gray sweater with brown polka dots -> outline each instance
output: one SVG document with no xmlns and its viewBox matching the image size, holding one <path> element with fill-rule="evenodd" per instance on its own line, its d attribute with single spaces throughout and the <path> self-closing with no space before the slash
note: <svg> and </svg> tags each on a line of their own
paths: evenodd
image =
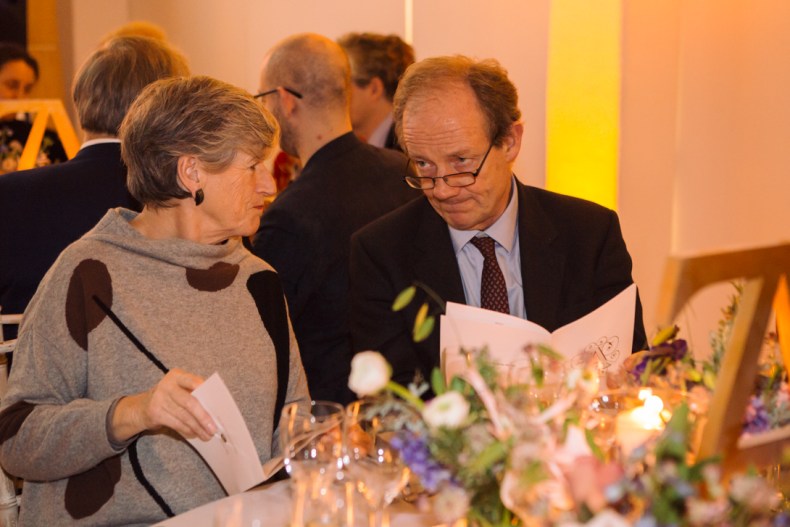
<svg viewBox="0 0 790 527">
<path fill-rule="evenodd" d="M 180 436 L 169 430 L 145 433 L 124 446 L 111 443 L 107 431 L 107 416 L 118 397 L 148 390 L 160 380 L 166 370 L 175 367 L 206 377 L 217 371 L 231 391 L 251 431 L 261 462 L 273 456 L 277 444 L 273 425 L 283 404 L 294 401 L 309 402 L 305 378 L 277 275 L 270 266 L 247 251 L 237 238 L 220 245 L 203 245 L 180 239 L 152 240 L 142 236 L 128 224 L 136 213 L 123 209 L 110 210 L 97 226 L 62 253 L 41 283 L 24 316 L 7 393 L 0 412 L 0 462 L 7 472 L 25 479 L 20 519 L 22 525 L 139 525 L 153 523 L 224 496 L 223 489 L 201 457 Z M 149 351 L 150 357 L 140 351 L 99 306 L 103 302 Z"/>
</svg>

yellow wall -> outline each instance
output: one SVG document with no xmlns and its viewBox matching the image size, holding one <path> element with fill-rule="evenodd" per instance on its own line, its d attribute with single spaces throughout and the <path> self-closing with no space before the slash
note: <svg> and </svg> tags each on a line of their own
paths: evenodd
<svg viewBox="0 0 790 527">
<path fill-rule="evenodd" d="M 551 190 L 588 199 L 613 209 L 617 209 L 620 103 L 620 44 L 621 6 L 619 0 L 557 0 L 551 4 L 549 32 L 546 107 L 546 187 Z"/>
</svg>

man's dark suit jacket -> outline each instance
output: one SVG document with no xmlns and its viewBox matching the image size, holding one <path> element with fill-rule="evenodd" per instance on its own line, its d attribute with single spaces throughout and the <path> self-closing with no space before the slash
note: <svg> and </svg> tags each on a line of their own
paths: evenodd
<svg viewBox="0 0 790 527">
<path fill-rule="evenodd" d="M 384 148 L 396 150 L 402 152 L 403 150 L 400 145 L 398 141 L 397 136 L 395 132 L 395 126 L 393 122 L 389 130 L 384 144 Z"/>
<path fill-rule="evenodd" d="M 419 302 L 413 301 L 407 310 L 395 313 L 390 308 L 398 293 L 418 280 L 432 289 L 445 301 L 465 303 L 463 285 L 447 224 L 434 210 L 426 198 L 421 198 L 372 223 L 354 235 L 351 252 L 352 343 L 354 351 L 380 350 L 392 365 L 394 380 L 404 383 L 411 382 L 417 369 L 428 380 L 434 367 L 439 367 L 439 332 L 436 328 L 427 340 L 417 344 L 411 341 L 411 331 Z M 517 183 L 518 201 L 518 222 L 522 275 L 527 318 L 551 331 L 577 319 L 603 304 L 632 283 L 632 264 L 623 239 L 616 213 L 593 203 Z M 640 302 L 637 297 L 633 350 L 642 349 L 646 341 Z"/>
<path fill-rule="evenodd" d="M 363 143 L 351 132 L 328 143 L 311 157 L 296 180 L 290 184 L 265 212 L 254 242 L 253 252 L 273 266 L 281 277 L 312 398 L 344 402 L 353 398 L 347 387 L 351 356 L 348 321 L 348 268 L 350 239 L 353 232 L 375 219 L 418 196 L 417 192 L 409 189 L 403 181 L 408 161 L 402 154 Z"/>
<path fill-rule="evenodd" d="M 63 163 L 8 174 L 0 177 L 0 303 L 4 313 L 22 313 L 35 292 L 41 279 L 63 249 L 93 227 L 103 216 L 108 209 L 121 206 L 139 211 L 139 206 L 128 193 L 126 185 L 126 170 L 121 160 L 120 143 L 101 143 L 81 149 L 73 159 Z M 7 339 L 12 331 L 6 331 Z"/>
</svg>

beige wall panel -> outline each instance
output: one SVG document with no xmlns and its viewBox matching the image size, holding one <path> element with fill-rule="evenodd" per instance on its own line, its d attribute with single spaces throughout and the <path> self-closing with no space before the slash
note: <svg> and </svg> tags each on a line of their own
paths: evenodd
<svg viewBox="0 0 790 527">
<path fill-rule="evenodd" d="M 648 336 L 655 330 L 654 316 L 663 268 L 671 243 L 673 181 L 677 169 L 675 156 L 676 146 L 678 68 L 680 23 L 679 0 L 647 0 L 638 2 L 623 2 L 622 31 L 622 85 L 619 211 L 623 233 L 634 262 L 634 278 L 639 287 Z"/>
<path fill-rule="evenodd" d="M 214 76 L 253 91 L 257 89 L 260 63 L 266 51 L 279 40 L 291 34 L 303 32 L 316 32 L 334 39 L 349 31 L 370 31 L 403 34 L 404 22 L 404 9 L 402 0 L 378 0 L 374 2 L 361 2 L 357 0 L 296 0 L 285 2 L 246 0 L 228 0 L 221 2 L 210 0 L 129 0 L 131 19 L 147 19 L 165 28 L 171 41 L 187 55 L 194 73 Z"/>
<path fill-rule="evenodd" d="M 545 100 L 547 41 L 549 0 L 520 1 L 514 0 L 493 0 L 486 2 L 459 2 L 451 0 L 414 1 L 414 46 L 419 58 L 459 53 L 481 58 L 496 58 L 508 71 L 518 90 L 520 107 L 525 128 L 520 154 L 513 168 L 521 181 L 542 187 L 545 180 Z"/>
</svg>

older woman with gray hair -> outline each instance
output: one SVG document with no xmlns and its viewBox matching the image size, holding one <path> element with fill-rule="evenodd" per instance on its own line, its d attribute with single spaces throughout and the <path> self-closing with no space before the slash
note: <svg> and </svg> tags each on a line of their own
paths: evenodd
<svg viewBox="0 0 790 527">
<path fill-rule="evenodd" d="M 130 109 L 119 131 L 130 191 L 144 206 L 140 214 L 122 208 L 110 210 L 92 230 L 64 251 L 46 275 L 24 316 L 7 394 L 0 413 L 0 461 L 7 472 L 25 479 L 20 523 L 61 526 L 65 522 L 108 525 L 150 524 L 224 496 L 223 489 L 209 468 L 184 438 L 211 439 L 219 426 L 191 393 L 210 375 L 217 371 L 234 397 L 251 432 L 261 463 L 275 455 L 275 428 L 283 404 L 309 401 L 305 378 L 277 273 L 243 246 L 240 238 L 256 232 L 266 196 L 275 191 L 273 179 L 263 164 L 278 133 L 276 121 L 244 91 L 208 77 L 165 79 L 147 87 Z"/>
</svg>

